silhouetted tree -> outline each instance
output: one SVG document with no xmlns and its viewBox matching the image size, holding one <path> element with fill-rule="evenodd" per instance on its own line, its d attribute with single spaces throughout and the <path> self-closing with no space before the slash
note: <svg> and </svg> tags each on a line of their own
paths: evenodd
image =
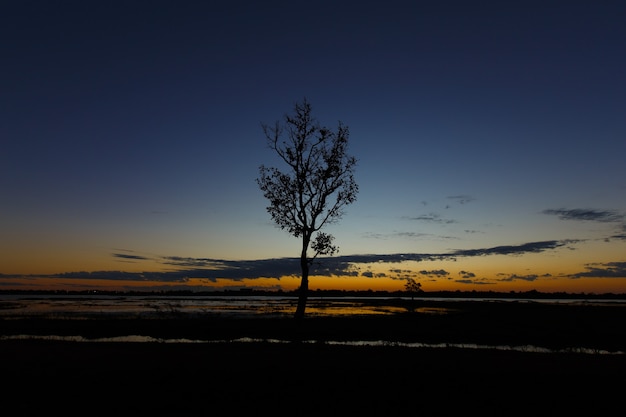
<svg viewBox="0 0 626 417">
<path fill-rule="evenodd" d="M 421 289 L 421 283 L 417 282 L 412 278 L 408 277 L 410 278 L 407 278 L 407 282 L 405 284 L 405 289 L 411 296 L 411 300 L 413 301 L 415 296 L 424 290 Z"/>
<path fill-rule="evenodd" d="M 301 319 L 304 315 L 307 301 L 310 266 L 318 255 L 334 255 L 339 248 L 333 245 L 334 236 L 319 231 L 322 227 L 338 220 L 343 214 L 343 207 L 356 201 L 358 190 L 353 174 L 357 160 L 347 154 L 349 131 L 348 127 L 339 122 L 336 132 L 321 126 L 312 115 L 311 104 L 305 99 L 294 106 L 294 113 L 285 115 L 283 124 L 277 121 L 272 127 L 262 123 L 262 126 L 269 148 L 276 152 L 286 165 L 286 170 L 282 171 L 274 167 L 259 166 L 260 176 L 256 181 L 270 203 L 267 209 L 276 225 L 297 238 L 301 238 L 302 245 L 300 258 L 301 278 L 298 303 L 294 318 Z M 308 252 L 309 246 L 313 251 L 313 255 L 309 257 Z"/>
</svg>

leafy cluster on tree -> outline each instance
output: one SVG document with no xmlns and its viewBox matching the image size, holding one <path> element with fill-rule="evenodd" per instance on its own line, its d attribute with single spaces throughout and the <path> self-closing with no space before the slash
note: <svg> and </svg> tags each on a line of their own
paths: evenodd
<svg viewBox="0 0 626 417">
<path fill-rule="evenodd" d="M 307 300 L 310 266 L 319 255 L 334 255 L 339 249 L 333 244 L 334 236 L 319 231 L 325 226 L 338 220 L 344 213 L 344 207 L 354 202 L 358 192 L 358 186 L 354 178 L 354 171 L 357 161 L 353 156 L 348 155 L 349 128 L 339 122 L 336 131 L 323 126 L 313 117 L 311 104 L 305 99 L 295 104 L 293 114 L 286 114 L 282 123 L 278 121 L 273 125 L 262 124 L 263 131 L 270 149 L 274 151 L 286 165 L 283 170 L 273 167 L 260 166 L 257 182 L 264 196 L 269 202 L 267 210 L 276 225 L 301 241 L 300 264 L 302 273 L 295 319 L 300 319 L 304 316 Z M 309 256 L 309 247 L 314 254 Z"/>
</svg>

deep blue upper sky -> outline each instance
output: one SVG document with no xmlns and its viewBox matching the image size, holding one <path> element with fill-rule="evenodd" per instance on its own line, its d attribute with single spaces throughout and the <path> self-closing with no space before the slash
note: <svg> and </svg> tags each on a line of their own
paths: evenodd
<svg viewBox="0 0 626 417">
<path fill-rule="evenodd" d="M 259 165 L 277 162 L 265 145 L 260 122 L 274 123 L 306 96 L 321 123 L 334 128 L 339 120 L 351 128 L 351 152 L 359 159 L 357 178 L 361 192 L 340 223 L 332 227 L 342 254 L 434 253 L 557 240 L 599 241 L 618 238 L 610 250 L 595 248 L 579 264 L 626 261 L 614 254 L 623 248 L 626 205 L 626 3 L 618 1 L 394 1 L 379 2 L 304 1 L 18 1 L 0 5 L 0 112 L 0 173 L 2 249 L 0 273 L 53 272 L 131 267 L 110 256 L 116 253 L 225 259 L 256 259 L 299 255 L 298 242 L 272 226 L 256 181 Z M 610 256 L 594 258 L 598 250 Z"/>
</svg>

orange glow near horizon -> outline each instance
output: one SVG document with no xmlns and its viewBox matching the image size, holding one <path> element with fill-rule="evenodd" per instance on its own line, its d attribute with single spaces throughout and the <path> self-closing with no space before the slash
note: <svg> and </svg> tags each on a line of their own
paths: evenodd
<svg viewBox="0 0 626 417">
<path fill-rule="evenodd" d="M 410 277 L 420 283 L 425 292 L 447 291 L 540 292 L 559 293 L 603 293 L 626 294 L 625 264 L 623 258 L 626 241 L 610 241 L 599 239 L 592 239 L 552 249 L 524 249 L 517 253 L 498 252 L 454 257 L 442 255 L 426 259 L 407 261 L 401 256 L 383 255 L 358 258 L 374 261 L 345 264 L 328 263 L 337 266 L 333 276 L 311 275 L 309 285 L 310 290 L 367 291 L 403 291 L 406 279 Z M 0 290 L 90 291 L 212 291 L 249 289 L 272 291 L 293 291 L 300 287 L 300 275 L 272 277 L 281 258 L 262 259 L 253 258 L 214 260 L 204 258 L 196 253 L 193 257 L 165 257 L 157 253 L 167 253 L 164 249 L 144 252 L 96 246 L 93 241 L 76 243 L 69 240 L 56 245 L 33 237 L 33 241 L 4 241 L 0 247 L 6 259 L 0 269 Z M 242 271 L 250 270 L 251 278 L 242 278 Z M 591 271 L 597 271 L 595 277 L 586 277 Z M 261 270 L 269 276 L 258 278 Z M 477 243 L 472 246 L 486 247 Z"/>
<path fill-rule="evenodd" d="M 41 277 L 13 279 L 7 278 L 0 279 L 0 289 L 9 290 L 79 291 L 175 291 L 179 290 L 206 291 L 240 290 L 246 288 L 271 291 L 294 291 L 300 286 L 300 277 L 289 276 L 280 278 L 265 278 L 234 280 L 228 279 L 209 280 L 202 278 L 193 278 L 183 282 L 174 282 L 61 278 L 49 278 Z M 417 278 L 425 292 L 450 291 L 465 291 L 522 292 L 535 291 L 547 293 L 557 292 L 598 294 L 609 293 L 619 294 L 626 293 L 626 278 L 555 278 L 532 281 L 522 281 L 475 284 L 460 284 L 448 279 Z M 309 281 L 309 290 L 370 291 L 387 291 L 392 292 L 404 290 L 405 279 L 385 277 L 379 278 L 371 278 L 348 276 L 310 276 Z"/>
<path fill-rule="evenodd" d="M 594 248 L 587 257 L 594 259 L 594 264 L 580 258 L 580 253 L 574 250 L 547 251 L 513 256 L 489 255 L 414 261 L 353 263 L 343 271 L 348 275 L 311 275 L 308 287 L 312 290 L 365 291 L 403 291 L 407 277 L 421 283 L 424 292 L 450 291 L 466 291 L 521 292 L 536 291 L 550 293 L 603 293 L 626 294 L 626 277 L 603 277 L 601 268 L 597 277 L 578 278 L 579 274 L 588 272 L 597 265 L 609 267 L 612 260 L 620 259 L 621 254 L 615 251 L 616 245 L 609 245 L 605 241 L 586 245 L 587 250 Z M 159 262 L 157 257 L 142 256 L 130 251 L 111 260 L 111 253 L 100 256 L 96 260 L 79 256 L 80 263 L 67 262 L 64 270 L 59 260 L 48 265 L 45 261 L 52 254 L 46 253 L 42 262 L 31 261 L 30 273 L 22 275 L 9 271 L 9 264 L 3 265 L 6 269 L 0 272 L 0 290 L 93 291 L 214 291 L 248 289 L 272 291 L 293 291 L 300 287 L 300 276 L 240 278 L 225 278 L 215 277 L 219 269 L 199 269 L 194 271 L 198 276 L 184 279 L 175 266 Z M 108 279 L 98 279 L 86 272 L 84 277 L 74 272 L 72 277 L 52 276 L 63 273 L 71 263 L 73 271 L 111 271 L 109 276 L 106 272 L 96 275 L 112 277 Z M 235 271 L 238 276 L 241 270 L 237 270 L 237 261 L 224 261 L 226 275 Z M 24 259 L 16 258 L 21 265 L 19 269 L 25 269 Z M 235 265 L 229 270 L 229 262 Z M 217 261 L 216 268 L 223 266 Z M 59 271 L 50 273 L 50 268 Z M 125 276 L 126 272 L 135 276 Z M 88 268 L 88 259 L 92 262 Z"/>
</svg>

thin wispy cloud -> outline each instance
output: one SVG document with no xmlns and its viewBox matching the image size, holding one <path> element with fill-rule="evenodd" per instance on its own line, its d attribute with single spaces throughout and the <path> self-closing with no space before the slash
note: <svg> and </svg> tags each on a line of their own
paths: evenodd
<svg viewBox="0 0 626 417">
<path fill-rule="evenodd" d="M 454 236 L 438 235 L 431 233 L 416 232 L 404 231 L 397 231 L 393 232 L 384 234 L 380 233 L 374 233 L 368 232 L 363 234 L 363 238 L 370 239 L 390 240 L 398 238 L 417 240 L 458 240 L 459 238 Z"/>
<path fill-rule="evenodd" d="M 494 285 L 495 283 L 494 281 L 482 278 L 480 279 L 458 279 L 453 281 L 456 283 L 467 285 Z"/>
<path fill-rule="evenodd" d="M 400 237 L 415 239 L 417 238 L 430 237 L 431 237 L 435 235 L 429 233 L 413 232 L 397 232 L 393 234 L 393 236 Z"/>
<path fill-rule="evenodd" d="M 469 203 L 475 200 L 476 199 L 472 196 L 468 195 L 457 195 L 453 196 L 448 196 L 447 198 L 451 200 L 453 200 L 462 205 Z"/>
<path fill-rule="evenodd" d="M 563 208 L 559 209 L 547 209 L 542 211 L 543 214 L 554 215 L 563 220 L 587 221 L 604 222 L 618 222 L 623 221 L 624 215 L 614 210 L 577 209 L 566 209 Z"/>
<path fill-rule="evenodd" d="M 183 268 L 187 268 L 191 267 L 198 268 L 204 268 L 218 270 L 230 267 L 225 263 L 225 261 L 206 258 L 197 258 L 174 256 L 165 256 L 160 258 L 161 263 L 178 267 Z"/>
<path fill-rule="evenodd" d="M 189 279 L 187 272 L 180 271 L 166 272 L 137 272 L 115 271 L 105 270 L 107 271 L 88 271 L 66 272 L 52 275 L 50 277 L 82 280 L 86 279 L 101 280 L 128 281 L 148 281 L 171 282 L 185 282 Z"/>
<path fill-rule="evenodd" d="M 612 235 L 608 238 L 607 237 L 608 240 L 612 239 L 621 240 L 626 240 L 626 224 L 622 224 L 620 228 L 618 230 L 616 234 Z"/>
<path fill-rule="evenodd" d="M 143 256 L 120 253 L 114 253 L 111 255 L 115 258 L 118 258 L 126 260 L 148 260 L 149 258 Z"/>
<path fill-rule="evenodd" d="M 442 224 L 453 224 L 458 222 L 456 220 L 443 218 L 439 214 L 433 213 L 422 215 L 414 217 L 408 217 L 409 220 L 425 222 L 431 223 Z"/>
<path fill-rule="evenodd" d="M 475 256 L 498 255 L 520 255 L 526 253 L 537 253 L 549 250 L 553 250 L 571 243 L 575 243 L 575 240 L 563 240 L 559 241 L 555 240 L 550 241 L 532 242 L 519 245 L 507 245 L 481 249 L 467 249 L 454 251 L 451 255 L 456 256 Z"/>
</svg>

